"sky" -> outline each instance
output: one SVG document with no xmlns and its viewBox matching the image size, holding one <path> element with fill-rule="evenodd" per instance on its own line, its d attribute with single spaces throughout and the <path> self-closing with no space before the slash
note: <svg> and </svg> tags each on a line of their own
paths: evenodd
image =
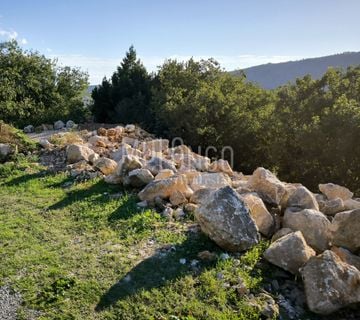
<svg viewBox="0 0 360 320">
<path fill-rule="evenodd" d="M 91 84 L 98 84 L 104 76 L 110 76 L 120 62 L 130 45 L 134 45 L 138 55 L 149 71 L 156 71 L 166 58 L 186 60 L 192 57 L 196 59 L 213 57 L 227 70 L 239 69 L 270 62 L 274 63 L 351 51 L 360 51 L 360 0 L 186 0 L 45 0 L 0 0 L 0 42 L 15 38 L 23 48 L 36 50 L 50 58 L 57 58 L 59 63 L 63 65 L 78 66 L 89 73 Z"/>
</svg>

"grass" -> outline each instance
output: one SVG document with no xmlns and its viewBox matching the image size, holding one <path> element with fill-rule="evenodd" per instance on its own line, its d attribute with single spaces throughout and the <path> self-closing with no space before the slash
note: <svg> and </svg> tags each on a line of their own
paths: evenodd
<svg viewBox="0 0 360 320">
<path fill-rule="evenodd" d="M 19 152 L 23 152 L 32 151 L 36 149 L 37 148 L 37 144 L 26 136 L 23 132 L 7 124 L 0 120 L 0 143 L 9 144 L 14 145 L 12 146 L 17 146 Z"/>
<path fill-rule="evenodd" d="M 255 296 L 263 284 L 263 269 L 261 265 L 261 255 L 267 244 L 262 243 L 242 256 L 221 260 L 209 261 L 201 260 L 196 256 L 203 250 L 214 252 L 220 256 L 222 252 L 215 244 L 197 230 L 191 217 L 181 222 L 169 222 L 152 210 L 142 211 L 136 207 L 137 197 L 115 186 L 108 185 L 99 179 L 76 184 L 69 188 L 62 188 L 71 179 L 65 174 L 48 174 L 39 166 L 22 159 L 17 162 L 0 165 L 0 285 L 8 284 L 21 293 L 24 299 L 24 303 L 19 313 L 19 319 L 28 319 L 28 309 L 40 311 L 40 320 L 49 319 L 173 319 L 189 320 L 200 319 L 260 319 L 259 309 L 250 304 L 245 296 L 240 295 L 236 288 L 243 281 Z M 180 264 L 180 259 L 187 259 L 185 264 Z"/>
<path fill-rule="evenodd" d="M 50 137 L 50 142 L 58 146 L 65 146 L 71 144 L 75 144 L 80 143 L 80 144 L 84 142 L 83 138 L 81 137 L 81 133 L 73 131 L 69 131 L 71 132 L 67 132 L 59 134 L 55 134 Z"/>
</svg>

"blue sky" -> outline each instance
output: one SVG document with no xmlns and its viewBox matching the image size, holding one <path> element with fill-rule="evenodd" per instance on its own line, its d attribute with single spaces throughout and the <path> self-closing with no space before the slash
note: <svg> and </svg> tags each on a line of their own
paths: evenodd
<svg viewBox="0 0 360 320">
<path fill-rule="evenodd" d="M 325 55 L 347 51 L 360 51 L 360 0 L 236 0 L 134 0 L 130 1 L 114 0 L 46 0 L 0 0 L 0 40 L 16 38 L 23 47 L 28 49 L 33 48 L 52 58 L 57 57 L 62 64 L 79 66 L 90 73 L 90 83 L 99 83 L 104 75 L 110 76 L 130 45 L 134 44 L 138 54 L 150 71 L 154 70 L 167 58 L 187 59 L 192 56 L 198 58 L 215 57 L 226 70 L 237 69 L 269 62 L 278 62 Z"/>
</svg>

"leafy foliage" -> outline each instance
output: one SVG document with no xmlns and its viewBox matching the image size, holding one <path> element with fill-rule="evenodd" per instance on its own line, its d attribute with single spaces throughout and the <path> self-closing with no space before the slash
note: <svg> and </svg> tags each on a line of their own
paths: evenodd
<svg viewBox="0 0 360 320">
<path fill-rule="evenodd" d="M 19 47 L 16 41 L 0 43 L 0 68 L 1 72 L 0 83 L 0 119 L 17 126 L 23 126 L 29 124 L 35 125 L 61 119 L 72 119 L 78 121 L 82 119 L 86 112 L 83 106 L 82 97 L 82 92 L 87 88 L 87 75 L 77 69 L 73 69 L 69 67 L 57 67 L 55 61 L 48 59 L 36 52 L 29 51 L 25 51 Z"/>
<path fill-rule="evenodd" d="M 262 136 L 263 127 L 265 120 L 271 112 L 273 107 L 271 98 L 272 94 L 263 90 L 252 84 L 246 82 L 244 78 L 235 78 L 222 71 L 217 62 L 211 59 L 198 62 L 191 59 L 185 63 L 169 60 L 161 67 L 156 79 L 156 85 L 153 90 L 152 107 L 156 116 L 157 126 L 155 130 L 158 134 L 173 138 L 180 137 L 188 144 L 195 148 L 201 145 L 203 151 L 208 146 L 214 146 L 214 156 L 221 156 L 220 150 L 225 146 L 232 146 L 234 154 L 239 169 L 251 170 L 255 162 L 265 163 L 267 159 L 257 152 L 265 141 Z"/>
<path fill-rule="evenodd" d="M 331 69 L 319 80 L 314 80 L 309 76 L 297 80 L 296 84 L 282 87 L 278 90 L 276 106 L 271 119 L 273 124 L 271 136 L 273 137 L 273 146 L 270 152 L 272 163 L 276 166 L 281 177 L 290 181 L 299 181 L 316 190 L 318 183 L 330 181 L 345 185 L 359 193 L 360 151 L 357 146 L 360 138 L 360 67 L 357 68 L 349 68 L 346 73 L 339 70 Z"/>
<path fill-rule="evenodd" d="M 257 166 L 265 166 L 277 172 L 282 180 L 301 182 L 315 191 L 319 182 L 332 182 L 342 184 L 359 193 L 360 161 L 360 150 L 357 146 L 360 136 L 360 67 L 350 68 L 346 71 L 329 69 L 321 79 L 315 80 L 308 76 L 297 80 L 295 84 L 288 84 L 276 90 L 265 90 L 254 84 L 247 82 L 244 74 L 234 77 L 223 71 L 217 62 L 212 59 L 197 62 L 192 59 L 186 62 L 167 60 L 151 78 L 137 58 L 132 46 L 111 81 L 104 79 L 103 84 L 94 91 L 94 114 L 98 121 L 113 122 L 119 121 L 125 123 L 136 122 L 160 136 L 171 138 L 180 137 L 195 150 L 213 157 L 223 157 L 232 162 L 235 168 L 249 175 Z M 229 145 L 233 151 L 233 160 L 228 153 L 222 154 L 221 149 Z M 209 152 L 205 152 L 208 146 L 214 147 Z"/>
</svg>

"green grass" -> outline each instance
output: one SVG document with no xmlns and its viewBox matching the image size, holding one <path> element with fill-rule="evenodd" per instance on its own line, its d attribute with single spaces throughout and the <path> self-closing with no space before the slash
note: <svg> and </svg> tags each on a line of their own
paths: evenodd
<svg viewBox="0 0 360 320">
<path fill-rule="evenodd" d="M 50 175 L 40 167 L 22 160 L 0 166 L 0 285 L 7 283 L 20 292 L 25 300 L 19 317 L 26 320 L 28 309 L 41 311 L 40 319 L 178 319 L 186 320 L 204 319 L 260 319 L 259 311 L 247 302 L 247 298 L 237 293 L 236 287 L 242 280 L 255 295 L 262 286 L 263 270 L 261 266 L 261 255 L 266 245 L 263 243 L 237 258 L 231 256 L 228 260 L 202 261 L 197 258 L 197 254 L 206 249 L 219 255 L 222 251 L 211 241 L 195 228 L 191 218 L 181 222 L 169 222 L 152 210 L 142 211 L 136 207 L 137 197 L 116 186 L 108 185 L 99 179 L 72 185 L 71 189 L 62 187 L 71 179 L 65 174 Z M 194 259 L 200 260 L 194 267 L 190 265 Z M 185 265 L 178 261 L 183 258 L 187 260 Z M 121 193 L 117 198 L 112 195 Z"/>
</svg>

